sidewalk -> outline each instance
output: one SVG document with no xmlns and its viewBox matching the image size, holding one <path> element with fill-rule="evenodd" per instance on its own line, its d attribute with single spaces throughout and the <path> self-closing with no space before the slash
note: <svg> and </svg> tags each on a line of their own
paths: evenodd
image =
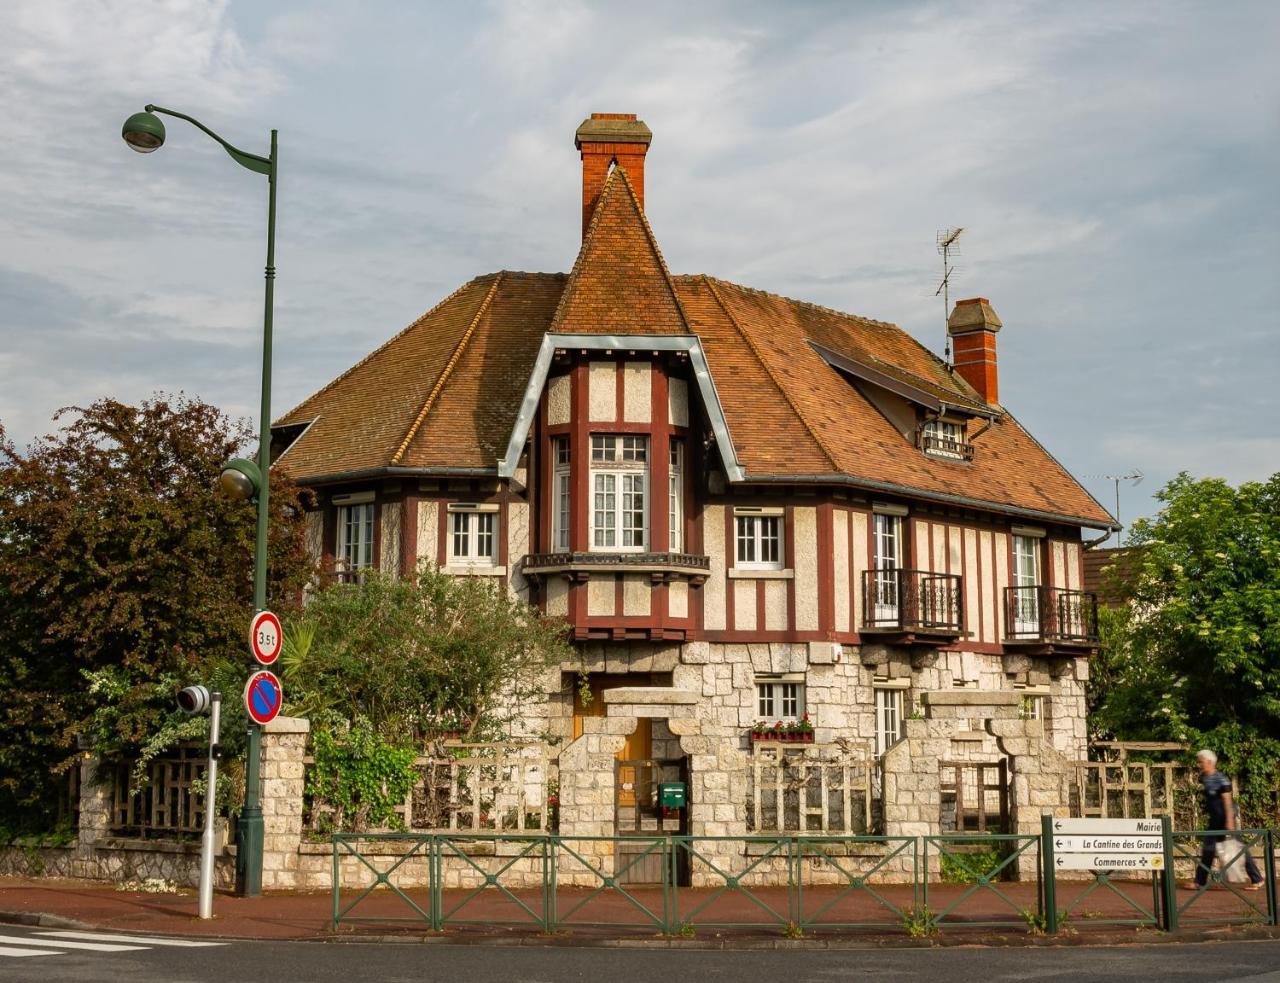
<svg viewBox="0 0 1280 983">
<path fill-rule="evenodd" d="M 249 939 L 302 940 L 429 937 L 444 940 L 609 943 L 619 940 L 654 940 L 661 930 L 640 906 L 662 916 L 663 892 L 649 887 L 596 894 L 581 888 L 560 888 L 555 899 L 559 929 L 553 938 L 540 933 L 543 900 L 539 891 L 515 891 L 513 897 L 497 890 L 444 892 L 443 907 L 450 920 L 444 933 L 431 933 L 404 899 L 385 889 L 366 896 L 347 915 L 379 920 L 365 923 L 343 923 L 336 934 L 331 931 L 331 894 L 273 894 L 255 899 L 216 895 L 213 920 L 199 921 L 195 891 L 161 894 L 117 890 L 97 882 L 0 878 L 0 920 L 31 919 L 44 915 L 111 931 Z M 1183 917 L 1183 930 L 1171 938 L 1147 927 L 1100 924 L 1104 919 L 1139 919 L 1140 913 L 1117 894 L 1100 887 L 1076 904 L 1063 933 L 1050 939 L 1033 933 L 1020 911 L 1036 911 L 1035 883 L 1000 884 L 1007 899 L 982 889 L 962 899 L 967 885 L 931 885 L 929 906 L 935 916 L 955 904 L 940 932 L 930 938 L 912 939 L 897 914 L 864 890 L 842 895 L 828 888 L 805 888 L 800 904 L 802 915 L 815 923 L 806 933 L 807 938 L 865 944 L 1005 944 L 1025 942 L 1088 943 L 1221 936 L 1229 919 L 1244 921 L 1249 935 L 1276 936 L 1234 894 L 1218 889 L 1200 897 Z M 675 899 L 678 923 L 691 922 L 691 938 L 742 942 L 781 939 L 790 903 L 785 889 L 765 888 L 744 892 L 681 888 Z M 882 884 L 875 889 L 884 901 L 904 911 L 914 901 L 910 887 Z M 1074 905 L 1087 885 L 1079 882 L 1058 882 L 1058 909 Z M 1132 902 L 1150 910 L 1152 901 L 1149 883 L 1119 885 Z M 422 909 L 429 907 L 425 891 L 405 892 Z M 344 909 L 358 898 L 354 891 L 341 898 Z M 1246 896 L 1265 911 L 1265 895 Z M 1179 905 L 1191 900 L 1191 891 L 1178 891 Z"/>
</svg>

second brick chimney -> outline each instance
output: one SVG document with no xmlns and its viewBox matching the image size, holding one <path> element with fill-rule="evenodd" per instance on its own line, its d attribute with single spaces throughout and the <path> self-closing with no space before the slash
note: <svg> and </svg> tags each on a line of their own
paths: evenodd
<svg viewBox="0 0 1280 983">
<path fill-rule="evenodd" d="M 583 167 L 582 196 L 582 227 L 584 238 L 610 168 L 615 164 L 624 168 L 642 208 L 644 204 L 644 159 L 652 138 L 652 131 L 633 114 L 594 113 L 577 128 L 574 145 L 580 150 Z"/>
<path fill-rule="evenodd" d="M 978 392 L 985 401 L 992 404 L 998 404 L 998 380 L 996 346 L 996 334 L 1003 324 L 986 298 L 958 300 L 948 320 L 948 329 L 953 342 L 955 371 Z"/>
</svg>

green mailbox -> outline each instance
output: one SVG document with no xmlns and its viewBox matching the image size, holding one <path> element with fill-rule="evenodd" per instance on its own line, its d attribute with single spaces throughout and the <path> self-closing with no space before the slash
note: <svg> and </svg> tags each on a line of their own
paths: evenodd
<svg viewBox="0 0 1280 983">
<path fill-rule="evenodd" d="M 684 809 L 687 803 L 685 783 L 680 782 L 659 783 L 659 803 L 661 807 L 668 809 Z"/>
</svg>

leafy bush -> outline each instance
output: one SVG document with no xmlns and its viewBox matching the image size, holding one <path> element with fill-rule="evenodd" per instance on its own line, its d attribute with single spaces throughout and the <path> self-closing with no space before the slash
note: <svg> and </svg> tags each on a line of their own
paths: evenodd
<svg viewBox="0 0 1280 983">
<path fill-rule="evenodd" d="M 945 883 L 974 883 L 981 877 L 991 877 L 1004 859 L 998 845 L 993 844 L 977 845 L 973 847 L 951 844 L 948 848 L 956 852 L 943 853 L 940 857 L 940 870 L 941 880 Z"/>
<path fill-rule="evenodd" d="M 314 764 L 307 774 L 305 793 L 313 803 L 312 827 L 325 833 L 341 830 L 358 831 L 381 827 L 404 828 L 403 818 L 394 810 L 405 802 L 417 779 L 414 748 L 389 744 L 362 721 L 342 735 L 321 729 L 312 734 Z"/>
</svg>

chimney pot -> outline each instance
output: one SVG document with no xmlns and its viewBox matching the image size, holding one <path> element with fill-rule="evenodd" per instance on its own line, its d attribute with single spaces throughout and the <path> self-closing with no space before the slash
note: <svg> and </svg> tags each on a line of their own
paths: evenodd
<svg viewBox="0 0 1280 983">
<path fill-rule="evenodd" d="M 644 203 L 644 159 L 652 139 L 652 131 L 633 114 L 615 113 L 593 113 L 575 131 L 575 147 L 580 150 L 583 168 L 582 203 L 582 231 L 585 236 L 605 181 L 613 165 L 624 167 L 642 210 Z"/>
<path fill-rule="evenodd" d="M 986 298 L 978 297 L 957 301 L 948 321 L 948 330 L 953 342 L 955 371 L 978 392 L 985 402 L 998 405 L 998 379 L 996 345 L 996 333 L 1002 328 L 1002 322 Z"/>
</svg>

